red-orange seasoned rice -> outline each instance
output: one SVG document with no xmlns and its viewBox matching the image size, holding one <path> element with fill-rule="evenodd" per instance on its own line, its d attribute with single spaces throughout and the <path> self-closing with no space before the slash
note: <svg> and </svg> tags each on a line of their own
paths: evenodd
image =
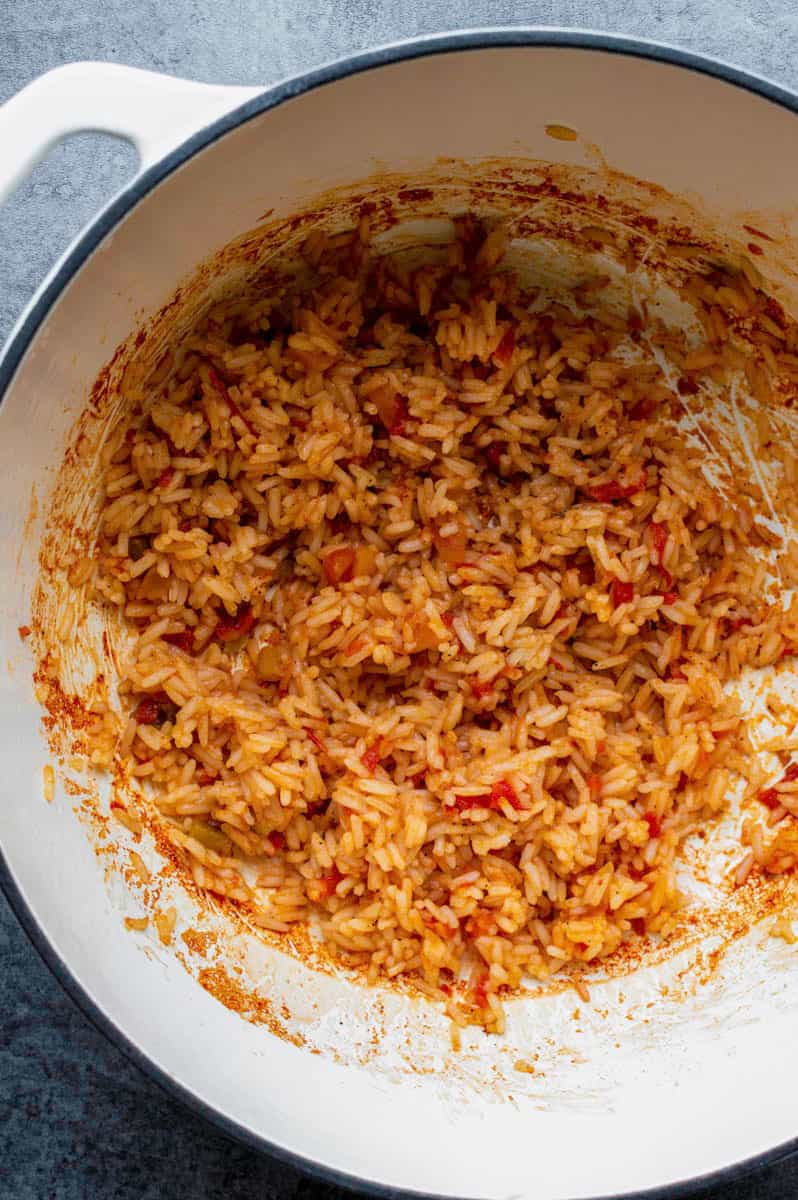
<svg viewBox="0 0 798 1200">
<path fill-rule="evenodd" d="M 642 934 L 668 935 L 681 904 L 674 867 L 683 839 L 722 812 L 734 787 L 751 789 L 745 722 L 726 686 L 747 667 L 773 664 L 798 645 L 798 608 L 785 609 L 765 586 L 770 535 L 746 492 L 721 494 L 702 473 L 702 454 L 677 428 L 683 400 L 661 363 L 666 358 L 690 395 L 707 375 L 722 382 L 724 345 L 710 336 L 704 358 L 655 329 L 641 341 L 639 313 L 621 315 L 599 305 L 543 303 L 502 265 L 503 234 L 464 218 L 444 257 L 414 268 L 370 254 L 366 231 L 310 243 L 311 281 L 276 295 L 234 297 L 217 306 L 179 348 L 171 375 L 129 412 L 107 450 L 95 589 L 101 603 L 118 607 L 135 638 L 119 682 L 126 713 L 120 730 L 109 714 L 95 732 L 95 762 L 117 757 L 140 779 L 199 887 L 238 902 L 258 925 L 280 932 L 304 921 L 373 981 L 403 976 L 447 1002 L 454 1018 L 502 1030 L 501 994 L 575 964 L 593 964 Z M 722 288 L 762 315 L 767 301 L 744 278 L 703 278 L 703 309 L 723 308 Z M 781 842 L 747 851 L 753 863 L 789 868 L 798 854 L 787 820 Z M 788 779 L 768 805 L 789 819 Z"/>
</svg>

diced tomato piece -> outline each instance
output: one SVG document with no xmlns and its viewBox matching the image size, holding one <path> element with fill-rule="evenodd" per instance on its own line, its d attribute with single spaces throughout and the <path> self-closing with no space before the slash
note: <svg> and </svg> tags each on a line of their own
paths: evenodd
<svg viewBox="0 0 798 1200">
<path fill-rule="evenodd" d="M 178 633 L 168 634 L 164 634 L 162 640 L 167 643 L 174 646 L 184 652 L 189 654 L 193 652 L 194 646 L 194 633 L 190 630 L 186 630 Z"/>
<path fill-rule="evenodd" d="M 165 691 L 161 690 L 143 698 L 136 709 L 135 716 L 136 722 L 141 725 L 150 725 L 159 724 L 175 710 L 175 706 Z"/>
<path fill-rule="evenodd" d="M 643 817 L 649 828 L 649 836 L 652 838 L 656 838 L 660 836 L 661 830 L 661 825 L 659 817 L 655 814 L 651 812 L 644 812 Z"/>
<path fill-rule="evenodd" d="M 175 472 L 173 468 L 169 467 L 162 472 L 155 481 L 154 487 L 166 490 L 171 484 L 175 476 Z"/>
<path fill-rule="evenodd" d="M 383 738 L 379 738 L 370 745 L 361 757 L 361 760 L 367 770 L 373 773 L 376 769 L 385 753 Z"/>
<path fill-rule="evenodd" d="M 419 788 L 425 785 L 426 779 L 426 773 L 422 771 L 411 778 L 410 782 L 412 783 L 414 788 Z"/>
<path fill-rule="evenodd" d="M 379 419 L 390 435 L 403 435 L 409 414 L 405 401 L 390 385 L 386 384 L 369 394 L 369 398 L 375 405 Z"/>
<path fill-rule="evenodd" d="M 655 412 L 657 405 L 657 401 L 651 397 L 647 397 L 642 399 L 629 410 L 628 415 L 632 421 L 646 420 Z"/>
<path fill-rule="evenodd" d="M 671 679 L 681 681 L 686 681 L 687 677 L 685 673 L 677 666 L 672 664 L 669 669 L 669 675 Z"/>
<path fill-rule="evenodd" d="M 506 449 L 505 444 L 500 442 L 493 442 L 485 449 L 485 457 L 490 466 L 496 471 L 500 469 L 501 458 Z"/>
<path fill-rule="evenodd" d="M 604 755 L 606 751 L 606 741 L 602 740 L 596 743 L 596 755 L 600 756 Z"/>
<path fill-rule="evenodd" d="M 587 779 L 587 785 L 591 796 L 595 799 L 599 798 L 601 796 L 603 784 L 601 775 L 595 774 L 591 774 Z"/>
<path fill-rule="evenodd" d="M 257 618 L 249 604 L 244 604 L 239 607 L 234 616 L 230 616 L 225 613 L 217 624 L 214 636 L 225 643 L 235 641 L 244 636 L 252 629 L 257 622 Z"/>
<path fill-rule="evenodd" d="M 480 976 L 475 985 L 473 992 L 475 1004 L 482 1009 L 486 1008 L 488 1003 L 487 999 L 488 975 L 485 974 Z"/>
<path fill-rule="evenodd" d="M 641 917 L 636 918 L 632 918 L 630 923 L 634 932 L 640 936 L 644 935 L 646 930 L 645 923 L 645 919 Z"/>
<path fill-rule="evenodd" d="M 446 516 L 441 527 L 448 530 L 451 525 L 457 526 L 444 536 L 440 533 L 438 528 L 433 529 L 433 541 L 438 552 L 443 561 L 450 565 L 464 565 L 464 558 L 467 545 L 467 528 L 465 520 Z"/>
<path fill-rule="evenodd" d="M 439 649 L 440 639 L 433 629 L 424 612 L 413 614 L 409 622 L 413 633 L 413 645 L 411 653 L 419 653 Z"/>
<path fill-rule="evenodd" d="M 153 725 L 158 722 L 160 711 L 160 703 L 153 697 L 148 697 L 140 702 L 136 710 L 135 717 L 138 724 L 143 725 Z"/>
<path fill-rule="evenodd" d="M 441 620 L 448 629 L 452 629 L 455 618 L 455 614 L 450 610 L 446 610 L 441 615 Z"/>
<path fill-rule="evenodd" d="M 493 359 L 502 365 L 506 365 L 511 359 L 515 348 L 515 335 L 512 327 L 508 327 L 497 346 L 492 355 Z"/>
<path fill-rule="evenodd" d="M 494 691 L 494 680 L 482 681 L 476 679 L 469 681 L 469 687 L 472 694 L 478 700 L 483 698 Z"/>
<path fill-rule="evenodd" d="M 465 924 L 465 930 L 469 937 L 474 938 L 494 935 L 497 929 L 495 916 L 491 911 L 477 909 L 473 914 L 466 919 Z"/>
<path fill-rule="evenodd" d="M 330 897 L 335 891 L 338 885 L 343 878 L 342 874 L 334 863 L 331 870 L 318 881 L 318 894 L 320 899 L 324 899 Z"/>
<path fill-rule="evenodd" d="M 31 635 L 31 630 L 29 626 L 25 625 L 18 626 L 18 634 L 21 640 L 25 640 Z"/>
<path fill-rule="evenodd" d="M 750 618 L 745 616 L 740 616 L 733 618 L 727 618 L 727 623 L 730 630 L 735 632 L 751 624 Z"/>
<path fill-rule="evenodd" d="M 353 578 L 356 560 L 356 552 L 353 547 L 345 546 L 333 549 L 324 557 L 324 572 L 327 582 L 334 585 L 344 582 L 349 582 Z"/>
<path fill-rule="evenodd" d="M 279 851 L 284 850 L 286 843 L 286 839 L 284 834 L 278 831 L 272 831 L 267 838 L 274 850 Z"/>
<path fill-rule="evenodd" d="M 196 781 L 199 786 L 208 786 L 215 782 L 215 776 L 207 771 L 201 771 L 196 777 Z"/>
<path fill-rule="evenodd" d="M 491 793 L 491 800 L 498 808 L 498 803 L 502 800 L 508 801 L 515 810 L 521 809 L 521 802 L 519 797 L 512 785 L 506 780 L 500 780 L 492 786 Z"/>
<path fill-rule="evenodd" d="M 663 594 L 663 601 L 665 605 L 671 605 L 677 602 L 679 597 L 678 592 L 670 591 Z"/>
<path fill-rule="evenodd" d="M 596 502 L 607 503 L 617 500 L 628 498 L 645 489 L 647 481 L 646 474 L 644 470 L 635 483 L 628 485 L 623 485 L 616 479 L 603 484 L 587 488 L 587 492 Z"/>
<path fill-rule="evenodd" d="M 767 808 L 774 809 L 782 803 L 782 798 L 776 786 L 771 786 L 761 790 L 758 794 L 758 798 Z M 798 760 L 790 763 L 777 783 L 788 783 L 793 782 L 798 779 Z"/>
<path fill-rule="evenodd" d="M 317 749 L 322 753 L 326 752 L 326 747 L 324 742 L 318 734 L 309 726 L 304 726 L 304 731 Z"/>
<path fill-rule="evenodd" d="M 632 602 L 634 598 L 634 588 L 632 582 L 624 582 L 614 578 L 611 588 L 611 597 L 614 608 Z"/>
</svg>

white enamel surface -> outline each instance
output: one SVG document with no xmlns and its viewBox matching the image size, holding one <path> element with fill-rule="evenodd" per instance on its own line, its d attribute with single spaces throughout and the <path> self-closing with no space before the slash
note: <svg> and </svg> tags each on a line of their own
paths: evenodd
<svg viewBox="0 0 798 1200">
<path fill-rule="evenodd" d="M 155 311 L 203 257 L 254 225 L 268 208 L 286 215 L 324 189 L 363 178 L 377 167 L 428 167 L 441 155 L 469 158 L 524 156 L 596 166 L 596 155 L 582 143 L 554 143 L 543 131 L 547 122 L 574 126 L 614 168 L 692 197 L 721 223 L 755 209 L 754 226 L 777 234 L 796 233 L 798 118 L 742 89 L 674 67 L 595 51 L 515 47 L 451 54 L 391 65 L 331 84 L 255 118 L 195 157 L 144 198 L 82 268 L 42 326 L 0 409 L 0 542 L 2 549 L 0 716 L 6 736 L 0 791 L 3 848 L 12 874 L 46 937 L 96 1004 L 167 1074 L 243 1128 L 316 1162 L 386 1185 L 460 1196 L 553 1198 L 618 1194 L 703 1174 L 767 1149 L 798 1134 L 791 1084 L 798 1066 L 798 1042 L 791 1035 L 798 983 L 793 950 L 757 935 L 737 946 L 710 985 L 644 1024 L 643 1008 L 657 992 L 658 973 L 604 986 L 574 1024 L 575 995 L 527 1002 L 510 1013 L 517 1041 L 547 1064 L 540 1078 L 505 1070 L 500 1087 L 469 1086 L 465 1075 L 504 1053 L 496 1042 L 466 1039 L 466 1066 L 453 1083 L 437 1070 L 415 1075 L 401 1053 L 403 1032 L 423 1023 L 412 1003 L 390 1006 L 383 1053 L 361 1066 L 345 1032 L 347 1012 L 371 1003 L 342 979 L 313 982 L 303 969 L 267 953 L 273 986 L 314 997 L 327 1017 L 307 1016 L 308 1038 L 336 1049 L 343 1063 L 293 1047 L 222 1007 L 157 943 L 142 944 L 122 929 L 125 901 L 105 883 L 103 868 L 63 791 L 51 807 L 42 800 L 40 769 L 48 758 L 17 627 L 26 622 L 41 523 L 27 523 L 32 485 L 42 503 L 67 436 L 99 369 L 142 317 Z M 446 1024 L 432 1022 L 432 1031 L 445 1055 Z"/>
</svg>

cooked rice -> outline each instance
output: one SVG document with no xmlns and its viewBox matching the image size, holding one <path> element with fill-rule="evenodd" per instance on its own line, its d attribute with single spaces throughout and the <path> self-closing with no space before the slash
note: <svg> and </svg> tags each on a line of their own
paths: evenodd
<svg viewBox="0 0 798 1200">
<path fill-rule="evenodd" d="M 101 764 L 116 753 L 147 790 L 200 887 L 241 904 L 256 923 L 279 932 L 310 919 L 331 948 L 378 980 L 403 976 L 448 1002 L 452 1017 L 502 1030 L 500 994 L 574 964 L 595 964 L 641 933 L 669 934 L 681 902 L 674 866 L 683 838 L 722 812 L 749 752 L 737 702 L 723 690 L 746 667 L 773 664 L 798 640 L 798 614 L 767 598 L 762 551 L 772 540 L 744 495 L 724 497 L 703 477 L 702 456 L 676 428 L 681 405 L 636 317 L 552 304 L 542 310 L 501 265 L 501 230 L 480 241 L 477 224 L 466 217 L 445 261 L 414 268 L 368 254 L 367 230 L 308 247 L 313 282 L 267 299 L 240 297 L 219 305 L 181 347 L 174 373 L 131 411 L 108 452 L 96 588 L 103 603 L 118 606 L 136 637 L 119 685 L 128 715 L 119 734 L 107 714 L 92 757 Z M 659 334 L 658 346 L 690 382 L 724 379 L 713 314 L 744 303 L 767 319 L 761 296 L 743 276 L 700 283 L 711 345 L 693 354 Z M 787 843 L 748 857 L 779 869 L 798 858 L 798 833 L 783 821 Z M 170 913 L 155 919 L 162 941 L 171 936 Z"/>
</svg>

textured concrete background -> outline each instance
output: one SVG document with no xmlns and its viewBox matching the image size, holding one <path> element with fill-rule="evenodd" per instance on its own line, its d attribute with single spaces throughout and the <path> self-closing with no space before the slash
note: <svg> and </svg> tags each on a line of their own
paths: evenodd
<svg viewBox="0 0 798 1200">
<path fill-rule="evenodd" d="M 352 51 L 415 34 L 465 26 L 535 24 L 592 27 L 665 41 L 730 60 L 798 90 L 798 6 L 794 0 L 668 0 L 569 0 L 532 3 L 492 0 L 458 4 L 451 0 L 237 0 L 80 0 L 0 0 L 0 102 L 48 68 L 76 59 L 107 59 L 214 82 L 265 84 Z M 341 1194 L 233 1144 L 165 1096 L 101 1037 L 72 1005 L 37 958 L 4 902 L 0 902 L 0 1197 L 16 1200 L 153 1200 L 157 1197 L 294 1198 L 321 1200 Z M 0 337 L 4 337 L 46 271 L 71 238 L 134 170 L 135 156 L 127 145 L 109 138 L 76 137 L 56 149 L 0 213 Z M 798 1162 L 791 1160 L 751 1179 L 707 1194 L 718 1200 L 792 1200 L 798 1196 Z"/>
</svg>

